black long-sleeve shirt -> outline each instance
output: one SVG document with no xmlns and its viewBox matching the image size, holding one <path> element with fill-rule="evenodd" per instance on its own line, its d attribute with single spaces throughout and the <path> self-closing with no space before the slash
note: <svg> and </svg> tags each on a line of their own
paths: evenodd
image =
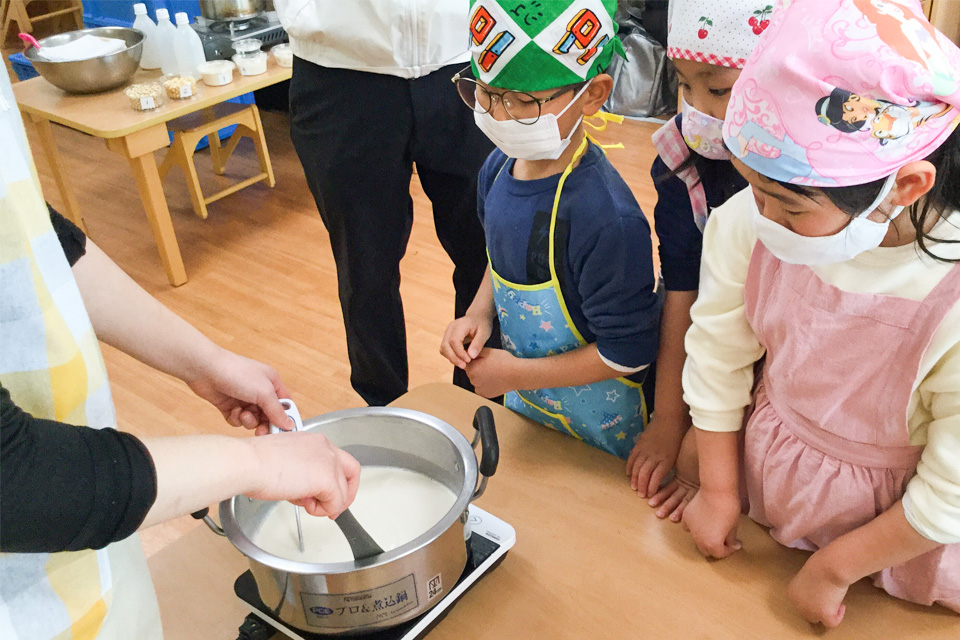
<svg viewBox="0 0 960 640">
<path fill-rule="evenodd" d="M 130 535 L 139 527 L 156 498 L 156 475 L 154 463 L 147 449 L 136 437 L 113 429 L 94 429 L 34 418 L 14 404 L 0 377 L 0 552 L 52 552 L 99 548 Z M 85 252 L 85 236 L 77 227 L 51 209 L 51 219 L 71 267 Z"/>
</svg>

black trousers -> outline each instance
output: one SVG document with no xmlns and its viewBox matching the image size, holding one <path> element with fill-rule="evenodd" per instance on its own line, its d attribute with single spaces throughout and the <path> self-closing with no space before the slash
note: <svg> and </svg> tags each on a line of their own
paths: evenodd
<svg viewBox="0 0 960 640">
<path fill-rule="evenodd" d="M 384 405 L 407 392 L 408 370 L 404 316 L 400 293 L 400 261 L 404 254 L 412 225 L 413 207 L 409 190 L 413 163 L 425 192 L 431 201 L 438 239 L 454 264 L 455 318 L 464 314 L 476 293 L 487 264 L 484 236 L 476 210 L 477 173 L 493 146 L 474 125 L 472 112 L 462 103 L 450 79 L 462 65 L 448 66 L 419 79 L 408 80 L 386 75 L 322 67 L 296 57 L 290 89 L 291 136 L 322 219 L 330 235 L 337 270 L 339 294 L 345 324 L 353 387 L 369 405 Z M 457 369 L 453 381 L 470 389 L 468 379 Z"/>
</svg>

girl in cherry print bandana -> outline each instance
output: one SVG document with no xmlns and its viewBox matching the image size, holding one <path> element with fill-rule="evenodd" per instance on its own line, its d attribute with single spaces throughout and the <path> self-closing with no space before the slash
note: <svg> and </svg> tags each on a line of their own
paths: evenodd
<svg viewBox="0 0 960 640">
<path fill-rule="evenodd" d="M 657 509 L 657 516 L 678 521 L 688 500 L 693 496 L 697 485 L 696 456 L 688 411 L 683 401 L 680 377 L 684 356 L 683 336 L 690 323 L 690 308 L 698 292 L 702 232 L 712 208 L 719 206 L 747 184 L 730 163 L 730 153 L 723 141 L 722 124 L 731 89 L 747 57 L 770 24 L 773 6 L 762 0 L 717 0 L 707 3 L 690 0 L 672 0 L 667 51 L 677 70 L 682 96 L 681 113 L 658 130 L 652 139 L 659 154 L 651 170 L 658 196 L 655 219 L 666 299 L 662 319 L 654 418 L 634 448 L 626 469 L 635 491 Z M 675 464 L 675 477 L 660 487 Z"/>
</svg>

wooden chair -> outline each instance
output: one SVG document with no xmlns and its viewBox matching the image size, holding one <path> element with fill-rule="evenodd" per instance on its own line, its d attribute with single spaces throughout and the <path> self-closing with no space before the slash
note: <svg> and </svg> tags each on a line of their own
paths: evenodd
<svg viewBox="0 0 960 640">
<path fill-rule="evenodd" d="M 159 169 L 161 179 L 175 165 L 180 167 L 184 173 L 195 213 L 204 220 L 208 217 L 207 205 L 265 179 L 271 188 L 275 186 L 275 179 L 257 106 L 222 102 L 210 108 L 167 122 L 168 129 L 175 135 L 172 144 Z M 208 137 L 215 173 L 224 176 L 226 163 L 242 137 L 248 137 L 253 140 L 262 172 L 252 177 L 238 182 L 208 197 L 203 196 L 194 162 L 194 154 L 198 143 L 204 136 Z M 238 126 L 226 146 L 222 147 L 218 130 L 231 125 Z"/>
<path fill-rule="evenodd" d="M 0 32 L 0 45 L 6 42 L 15 21 L 18 28 L 17 32 L 33 33 L 35 23 L 55 18 L 62 17 L 71 19 L 75 29 L 84 29 L 82 0 L 59 0 L 55 2 L 46 1 L 46 5 L 52 10 L 32 16 L 28 13 L 27 6 L 36 0 L 2 0 L 2 10 L 0 10 L 0 21 L 2 25 Z"/>
</svg>

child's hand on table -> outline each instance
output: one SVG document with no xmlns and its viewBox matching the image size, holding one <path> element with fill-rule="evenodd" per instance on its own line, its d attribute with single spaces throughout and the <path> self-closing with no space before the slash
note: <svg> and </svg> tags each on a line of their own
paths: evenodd
<svg viewBox="0 0 960 640">
<path fill-rule="evenodd" d="M 631 478 L 631 487 L 642 498 L 652 497 L 660 487 L 661 483 L 676 463 L 683 437 L 683 431 L 669 423 L 673 420 L 657 411 L 651 418 L 649 423 L 641 434 L 628 459 L 626 471 Z"/>
<path fill-rule="evenodd" d="M 483 348 L 479 355 L 466 365 L 465 370 L 478 395 L 488 398 L 494 398 L 520 387 L 514 381 L 521 359 L 502 349 Z"/>
<path fill-rule="evenodd" d="M 462 369 L 466 369 L 468 364 L 478 357 L 492 333 L 493 325 L 492 318 L 468 313 L 464 316 L 455 320 L 449 324 L 442 339 L 440 353 L 456 366 Z M 465 345 L 469 342 L 469 346 Z"/>
<path fill-rule="evenodd" d="M 714 491 L 702 487 L 683 512 L 682 525 L 685 530 L 689 531 L 701 553 L 707 557 L 724 558 L 739 550 L 742 546 L 737 537 L 737 530 L 741 513 L 741 501 L 736 491 Z"/>
<path fill-rule="evenodd" d="M 684 511 L 699 489 L 698 459 L 694 434 L 689 428 L 689 413 L 676 418 L 658 411 L 653 416 L 628 458 L 626 473 L 631 479 L 631 486 L 641 498 L 648 498 L 648 505 L 656 509 L 655 514 L 660 519 L 669 518 L 670 522 L 679 523 Z M 664 477 L 675 467 L 675 477 L 663 485 Z"/>
<path fill-rule="evenodd" d="M 804 618 L 812 624 L 821 623 L 828 628 L 837 627 L 844 617 L 845 607 L 842 603 L 850 585 L 833 571 L 823 560 L 825 556 L 821 550 L 810 557 L 788 586 L 788 594 Z"/>
</svg>

